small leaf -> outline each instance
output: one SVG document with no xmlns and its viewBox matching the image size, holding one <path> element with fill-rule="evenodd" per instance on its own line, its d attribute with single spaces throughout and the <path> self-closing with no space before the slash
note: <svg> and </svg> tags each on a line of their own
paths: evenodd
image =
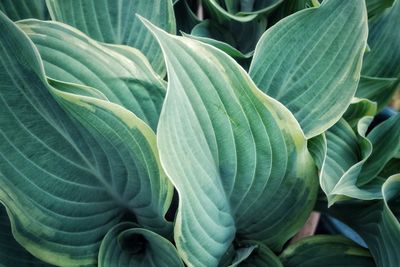
<svg viewBox="0 0 400 267">
<path fill-rule="evenodd" d="M 386 9 L 391 7 L 394 3 L 397 0 L 366 0 L 368 15 L 369 19 L 373 18 L 373 17 L 381 15 Z"/>
<path fill-rule="evenodd" d="M 324 236 L 313 236 L 302 239 L 286 248 L 280 256 L 281 261 L 285 267 L 318 267 L 322 266 L 331 267 L 341 267 L 345 266 L 360 267 L 374 267 L 375 265 L 370 253 L 365 249 L 359 246 L 350 240 L 340 236 Z"/>
<path fill-rule="evenodd" d="M 373 102 L 368 99 L 358 98 L 353 98 L 351 104 L 346 111 L 343 116 L 343 117 L 350 126 L 356 131 L 357 129 L 357 125 L 360 120 L 361 119 L 366 116 L 368 116 L 372 117 L 376 115 L 377 111 L 377 103 Z"/>
<path fill-rule="evenodd" d="M 386 9 L 382 15 L 370 21 L 369 25 L 368 44 L 371 51 L 365 54 L 362 69 L 362 74 L 366 76 L 384 78 L 400 78 L 400 49 L 398 49 L 398 45 L 400 42 L 400 31 L 396 30 L 400 22 L 400 1 L 395 1 L 393 7 Z M 387 49 L 388 47 L 392 47 L 392 49 Z"/>
<path fill-rule="evenodd" d="M 163 62 L 162 53 L 155 39 L 147 31 L 134 14 L 139 14 L 149 19 L 155 24 L 171 33 L 176 33 L 176 28 L 172 0 L 148 0 L 144 1 L 130 0 L 46 0 L 52 19 L 58 21 L 68 24 L 84 32 L 95 40 L 107 43 L 128 45 L 137 48 L 143 52 L 149 60 L 154 69 L 164 77 L 165 71 L 165 67 Z"/>
<path fill-rule="evenodd" d="M 0 237 L 0 265 L 5 267 L 9 266 L 28 267 L 48 267 L 52 266 L 41 261 L 37 259 L 30 254 L 19 244 L 15 240 L 12 234 L 11 229 L 11 223 L 9 219 L 5 208 L 0 203 L 0 230 L 1 228 Z"/>
<path fill-rule="evenodd" d="M 378 78 L 365 76 L 361 76 L 360 82 L 357 89 L 356 93 L 356 97 L 369 99 L 369 100 L 377 102 L 378 106 L 378 110 L 380 110 L 389 104 L 392 99 L 392 97 L 397 88 L 400 83 L 400 79 L 394 78 Z"/>
<path fill-rule="evenodd" d="M 129 223 L 122 223 L 113 227 L 106 235 L 102 242 L 99 253 L 99 267 L 134 267 L 138 266 L 155 267 L 182 267 L 184 266 L 174 246 L 168 240 L 157 234 L 148 230 L 142 228 L 138 228 L 135 224 Z"/>
<path fill-rule="evenodd" d="M 373 147 L 373 151 L 371 155 L 368 159 L 363 167 L 358 184 L 362 185 L 367 183 L 374 179 L 384 167 L 387 162 L 395 156 L 400 148 L 400 113 L 396 114 L 398 115 L 393 116 L 380 124 L 373 129 L 366 137 L 371 141 Z"/>
<path fill-rule="evenodd" d="M 382 191 L 383 199 L 379 201 L 368 201 L 353 203 L 349 203 L 335 206 L 328 211 L 343 221 L 356 231 L 366 242 L 376 262 L 378 267 L 397 267 L 400 260 L 400 255 L 398 252 L 400 236 L 400 183 L 400 174 L 396 174 L 388 178 L 382 187 Z"/>
<path fill-rule="evenodd" d="M 50 16 L 46 6 L 46 0 L 0 0 L 0 11 L 7 15 L 11 20 L 16 21 L 30 18 L 34 18 L 42 20 L 46 20 L 50 19 Z"/>
<path fill-rule="evenodd" d="M 365 49 L 368 30 L 366 9 L 364 1 L 345 1 L 325 0 L 319 8 L 310 8 L 299 12 L 282 20 L 266 31 L 258 43 L 249 72 L 255 83 L 264 92 L 283 103 L 294 114 L 308 138 L 315 136 L 325 131 L 338 121 L 349 105 L 354 95 L 359 81 L 362 58 Z"/>
</svg>

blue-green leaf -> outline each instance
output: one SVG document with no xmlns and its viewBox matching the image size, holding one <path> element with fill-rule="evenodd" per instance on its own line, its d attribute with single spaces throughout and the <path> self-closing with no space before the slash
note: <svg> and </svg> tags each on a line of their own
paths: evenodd
<svg viewBox="0 0 400 267">
<path fill-rule="evenodd" d="M 142 53 L 135 48 L 119 45 L 106 45 L 99 43 L 88 37 L 81 32 L 65 24 L 57 22 L 44 22 L 36 20 L 24 20 L 16 24 L 31 38 L 38 49 L 44 64 L 46 75 L 53 79 L 94 87 L 104 94 L 109 101 L 123 106 L 131 111 L 155 130 L 157 126 L 158 120 L 165 94 L 165 84 L 155 73 Z"/>
<path fill-rule="evenodd" d="M 171 33 L 175 33 L 176 29 L 172 0 L 148 0 L 144 1 L 130 0 L 46 0 L 52 19 L 58 21 L 68 24 L 84 32 L 96 40 L 107 43 L 129 45 L 137 48 L 143 52 L 149 60 L 155 70 L 163 76 L 166 73 L 161 51 L 155 39 L 147 31 L 137 18 L 135 14 L 139 14 L 147 18 L 160 27 Z"/>
<path fill-rule="evenodd" d="M 347 1 L 325 0 L 319 8 L 309 8 L 283 19 L 264 33 L 257 46 L 249 72 L 257 86 L 264 92 L 283 103 L 294 115 L 308 138 L 315 136 L 325 131 L 339 120 L 349 105 L 355 93 L 359 81 L 362 58 L 366 46 L 367 32 L 367 16 L 365 2 L 361 0 Z"/>
<path fill-rule="evenodd" d="M 175 241 L 179 252 L 187 266 L 216 266 L 230 247 L 234 239 L 258 240 L 277 250 L 302 227 L 312 209 L 316 196 L 316 169 L 308 151 L 305 137 L 293 115 L 280 103 L 262 93 L 254 84 L 246 72 L 231 58 L 216 48 L 188 38 L 172 36 L 146 22 L 148 26 L 159 41 L 166 59 L 169 83 L 166 98 L 161 115 L 157 135 L 162 165 L 179 192 L 179 207 L 175 225 Z"/>
<path fill-rule="evenodd" d="M 0 200 L 8 209 L 15 238 L 24 248 L 37 257 L 52 264 L 67 266 L 83 266 L 96 264 L 100 243 L 107 231 L 124 217 L 134 218 L 141 226 L 165 235 L 170 235 L 171 225 L 164 218 L 172 198 L 172 187 L 161 168 L 156 147 L 156 137 L 152 129 L 131 112 L 121 106 L 110 102 L 96 89 L 80 85 L 51 81 L 51 86 L 47 81 L 39 54 L 32 42 L 14 23 L 0 13 L 0 28 L 4 31 L 0 38 L 0 102 L 2 107 L 0 115 Z"/>
<path fill-rule="evenodd" d="M 130 223 L 122 223 L 112 228 L 107 234 L 101 244 L 99 255 L 99 267 L 135 267 L 139 266 L 152 267 L 182 267 L 184 266 L 175 248 L 170 241 L 155 233 L 145 229 L 136 227 L 137 225 Z"/>
</svg>

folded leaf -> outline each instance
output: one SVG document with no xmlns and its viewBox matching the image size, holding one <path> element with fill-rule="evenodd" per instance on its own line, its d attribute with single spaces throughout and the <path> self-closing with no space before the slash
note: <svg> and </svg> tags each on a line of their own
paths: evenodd
<svg viewBox="0 0 400 267">
<path fill-rule="evenodd" d="M 101 244 L 99 255 L 99 267 L 134 267 L 138 266 L 155 267 L 182 267 L 184 266 L 174 246 L 168 240 L 157 234 L 148 230 L 140 228 L 131 223 L 122 223 L 112 228 L 107 234 Z"/>
<path fill-rule="evenodd" d="M 278 257 L 267 247 L 261 243 L 254 241 L 245 241 L 240 243 L 243 246 L 247 245 L 248 246 L 255 246 L 254 250 L 252 252 L 248 257 L 238 264 L 237 265 L 233 265 L 232 267 L 236 266 L 241 267 L 251 267 L 255 266 L 260 267 L 283 267 L 283 266 Z"/>
<path fill-rule="evenodd" d="M 356 93 L 356 97 L 369 99 L 369 100 L 377 102 L 378 106 L 378 110 L 380 110 L 389 104 L 392 99 L 392 97 L 397 88 L 400 83 L 400 79 L 394 78 L 380 78 L 364 76 L 361 76 L 360 82 L 357 89 Z"/>
<path fill-rule="evenodd" d="M 5 267 L 9 266 L 28 267 L 50 267 L 51 265 L 42 262 L 34 257 L 30 254 L 19 244 L 15 240 L 12 234 L 11 229 L 11 224 L 8 217 L 7 213 L 4 207 L 0 203 L 0 262 L 0 266 Z"/>
<path fill-rule="evenodd" d="M 346 196 L 354 198 L 367 200 L 372 199 L 378 199 L 382 198 L 380 190 L 381 186 L 380 180 L 366 188 L 360 188 L 357 186 L 361 171 L 367 160 L 372 154 L 373 145 L 365 136 L 365 134 L 371 119 L 367 117 L 361 120 L 358 125 L 358 134 L 356 135 L 348 123 L 343 118 L 325 133 L 326 138 L 323 144 L 326 150 L 320 174 L 320 184 L 322 189 L 326 195 L 328 200 L 328 205 L 331 205 L 338 201 L 342 200 L 342 196 Z"/>
<path fill-rule="evenodd" d="M 155 70 L 163 76 L 165 73 L 165 68 L 160 48 L 155 40 L 138 20 L 135 14 L 139 14 L 150 19 L 154 23 L 160 27 L 171 33 L 175 33 L 176 29 L 172 0 L 148 0 L 144 1 L 130 0 L 46 0 L 52 19 L 58 21 L 66 23 L 84 32 L 96 40 L 107 43 L 129 45 L 137 48 L 143 52 L 149 60 Z"/>
<path fill-rule="evenodd" d="M 378 16 L 382 14 L 387 8 L 391 7 L 396 0 L 366 0 L 367 8 L 368 12 L 368 16 L 370 19 L 374 17 L 374 16 Z"/>
<path fill-rule="evenodd" d="M 2 107 L 0 115 L 0 200 L 8 209 L 15 237 L 20 244 L 32 254 L 52 264 L 67 266 L 83 266 L 95 264 L 100 243 L 107 231 L 124 217 L 134 218 L 141 226 L 166 235 L 170 234 L 171 226 L 164 218 L 172 197 L 172 188 L 160 166 L 155 134 L 146 124 L 125 108 L 107 101 L 98 90 L 80 85 L 52 81 L 53 88 L 47 83 L 39 53 L 27 36 L 4 15 L 0 13 L 0 28 L 4 30 L 0 38 L 0 102 Z"/>
<path fill-rule="evenodd" d="M 162 164 L 179 193 L 179 208 L 175 225 L 175 240 L 179 253 L 188 266 L 217 266 L 234 239 L 259 240 L 277 250 L 303 225 L 312 209 L 316 196 L 316 169 L 307 148 L 307 142 L 296 120 L 283 105 L 259 91 L 247 74 L 234 60 L 216 48 L 188 38 L 172 36 L 146 22 L 146 24 L 159 41 L 166 59 L 169 83 L 166 98 L 160 119 L 157 136 Z"/>
<path fill-rule="evenodd" d="M 378 267 L 397 267 L 400 260 L 400 255 L 398 252 L 400 236 L 400 183 L 400 174 L 396 174 L 388 178 L 382 187 L 383 200 L 379 201 L 367 201 L 359 203 L 351 203 L 335 206 L 329 210 L 333 215 L 339 218 L 355 230 L 366 242 L 376 262 Z"/>
<path fill-rule="evenodd" d="M 372 77 L 389 78 L 400 78 L 400 49 L 398 49 L 398 45 L 400 42 L 400 31 L 395 30 L 400 23 L 400 1 L 395 1 L 393 7 L 386 9 L 382 15 L 370 21 L 369 25 L 368 44 L 370 48 L 370 52 L 365 54 L 363 63 L 362 72 L 363 75 Z M 389 50 L 388 47 L 394 47 Z"/>
<path fill-rule="evenodd" d="M 220 22 L 225 21 L 231 21 L 244 22 L 255 21 L 258 17 L 263 16 L 265 17 L 278 7 L 284 0 L 269 0 L 247 1 L 245 0 L 240 2 L 236 1 L 236 3 L 232 5 L 226 5 L 226 10 L 221 4 L 218 0 L 205 0 L 203 3 L 213 18 Z"/>
<path fill-rule="evenodd" d="M 354 95 L 359 81 L 362 58 L 366 46 L 367 32 L 367 18 L 365 2 L 361 0 L 351 1 L 345 1 L 325 0 L 319 8 L 310 8 L 299 12 L 282 20 L 266 31 L 258 43 L 249 72 L 257 86 L 264 92 L 283 103 L 294 115 L 308 138 L 315 136 L 325 131 L 338 121 L 349 105 Z"/>
<path fill-rule="evenodd" d="M 162 80 L 155 73 L 144 56 L 139 50 L 126 46 L 118 46 L 102 45 L 75 29 L 65 24 L 57 22 L 46 22 L 35 20 L 24 20 L 16 24 L 32 39 L 39 51 L 44 63 L 46 75 L 53 79 L 90 86 L 96 88 L 104 94 L 110 102 L 119 104 L 131 111 L 154 129 L 156 129 L 158 120 L 165 94 L 165 86 Z"/>
<path fill-rule="evenodd" d="M 357 125 L 360 120 L 361 119 L 366 116 L 368 116 L 372 117 L 376 115 L 377 111 L 377 105 L 376 103 L 364 98 L 353 98 L 351 104 L 343 115 L 343 117 L 346 121 L 352 128 L 355 131 L 357 131 Z"/>
<path fill-rule="evenodd" d="M 393 158 L 397 154 L 400 147 L 400 113 L 396 114 L 398 115 L 393 116 L 380 124 L 373 129 L 367 136 L 367 137 L 372 144 L 373 148 L 372 154 L 368 159 L 363 167 L 358 184 L 362 185 L 367 183 L 374 179 L 384 167 L 387 162 Z"/>
<path fill-rule="evenodd" d="M 0 10 L 8 16 L 11 20 L 15 21 L 24 19 L 33 18 L 44 20 L 48 20 L 50 17 L 49 13 L 47 9 L 45 0 L 2 0 L 0 3 Z"/>
<path fill-rule="evenodd" d="M 348 239 L 340 236 L 314 236 L 305 238 L 286 248 L 280 256 L 281 261 L 285 267 L 318 267 L 322 266 L 331 267 L 341 267 L 345 266 L 360 267 L 374 267 L 375 264 L 369 252 Z"/>
</svg>

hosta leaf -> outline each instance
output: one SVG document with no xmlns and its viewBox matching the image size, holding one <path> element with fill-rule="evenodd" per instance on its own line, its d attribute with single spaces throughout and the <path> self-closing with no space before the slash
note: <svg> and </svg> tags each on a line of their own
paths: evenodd
<svg viewBox="0 0 400 267">
<path fill-rule="evenodd" d="M 142 226 L 167 235 L 170 231 L 170 225 L 165 221 L 164 216 L 171 200 L 172 189 L 159 164 L 155 134 L 146 124 L 129 111 L 118 105 L 107 101 L 101 93 L 93 88 L 53 81 L 52 84 L 61 90 L 56 89 L 47 83 L 38 51 L 24 33 L 1 13 L 0 15 L 0 28 L 4 30 L 0 38 L 0 99 L 2 107 L 0 113 L 0 199 L 8 209 L 15 238 L 30 252 L 36 256 L 55 265 L 72 266 L 82 266 L 95 264 L 100 243 L 107 231 L 124 217 L 134 218 Z"/>
<path fill-rule="evenodd" d="M 359 79 L 362 56 L 365 50 L 367 34 L 367 15 L 364 1 L 360 0 L 352 1 L 345 1 L 325 0 L 319 8 L 311 8 L 298 12 L 292 16 L 283 19 L 264 33 L 257 46 L 249 72 L 258 87 L 270 96 L 282 102 L 294 115 L 300 123 L 307 137 L 312 137 L 322 133 L 338 121 L 349 105 L 355 93 Z"/>
<path fill-rule="evenodd" d="M 143 52 L 149 60 L 155 70 L 159 73 L 163 75 L 165 71 L 161 50 L 155 40 L 138 20 L 135 14 L 137 13 L 149 19 L 155 24 L 171 33 L 175 33 L 176 29 L 175 20 L 173 11 L 172 0 L 148 0 L 144 1 L 130 0 L 46 0 L 52 19 L 66 23 L 84 32 L 96 40 L 107 43 L 129 45 L 137 48 Z"/>
<path fill-rule="evenodd" d="M 398 158 L 393 158 L 386 164 L 381 172 L 380 171 L 379 177 L 385 177 L 383 178 L 389 177 L 398 173 L 400 173 L 400 159 Z"/>
<path fill-rule="evenodd" d="M 360 267 L 374 267 L 375 264 L 369 252 L 348 239 L 340 236 L 314 236 L 305 238 L 286 248 L 280 256 L 281 261 L 285 267 L 318 267 L 322 266 L 331 267 L 341 267 L 345 266 Z"/>
<path fill-rule="evenodd" d="M 216 18 L 219 22 L 226 21 L 230 21 L 247 22 L 256 20 L 260 16 L 265 16 L 269 14 L 277 8 L 284 0 L 270 0 L 248 1 L 247 0 L 241 1 L 237 1 L 230 5 L 225 5 L 226 9 L 217 0 L 204 0 L 204 4 L 214 18 Z"/>
<path fill-rule="evenodd" d="M 177 31 L 185 32 L 186 33 L 190 33 L 193 27 L 199 23 L 200 23 L 200 20 L 194 12 L 193 12 L 188 3 L 187 0 L 177 0 L 174 4 L 174 12 L 175 14 Z"/>
<path fill-rule="evenodd" d="M 214 46 L 218 48 L 226 53 L 232 57 L 240 59 L 246 59 L 251 57 L 253 52 L 243 53 L 235 48 L 234 46 L 236 43 L 234 36 L 228 31 L 221 26 L 209 20 L 205 20 L 193 28 L 190 35 L 184 35 L 184 36 L 192 38 Z"/>
<path fill-rule="evenodd" d="M 372 151 L 372 143 L 365 137 L 365 133 L 372 118 L 363 118 L 359 124 L 358 135 L 356 135 L 348 123 L 343 119 L 340 120 L 325 133 L 326 138 L 324 144 L 326 152 L 320 174 L 320 184 L 328 199 L 328 204 L 331 205 L 342 198 L 339 198 L 344 195 L 360 199 L 374 199 L 381 198 L 380 190 L 381 184 L 375 184 L 368 188 L 361 189 L 357 187 L 358 178 L 362 169 L 364 164 L 371 155 Z"/>
<path fill-rule="evenodd" d="M 30 18 L 34 18 L 43 20 L 47 20 L 50 18 L 49 13 L 46 6 L 45 0 L 0 0 L 0 11 L 4 12 L 10 19 L 14 21 Z"/>
<path fill-rule="evenodd" d="M 182 267 L 184 266 L 174 246 L 168 240 L 157 234 L 148 230 L 140 228 L 130 223 L 122 223 L 112 228 L 107 234 L 101 244 L 99 255 L 99 267 L 134 267 L 138 266 L 155 267 Z"/>
<path fill-rule="evenodd" d="M 378 175 L 382 170 L 388 161 L 393 158 L 400 144 L 400 115 L 397 115 L 378 125 L 367 136 L 366 134 L 371 118 L 366 117 L 360 120 L 358 124 L 357 135 L 346 121 L 342 119 L 327 131 L 325 135 L 326 139 L 319 143 L 320 149 L 325 151 L 325 155 L 320 174 L 320 184 L 328 199 L 328 204 L 331 205 L 337 201 L 342 200 L 342 195 L 364 200 L 377 199 L 382 198 L 381 187 L 384 180 L 376 178 L 383 175 Z M 317 145 L 315 141 L 311 143 Z"/>
<path fill-rule="evenodd" d="M 370 181 L 375 178 L 384 167 L 386 163 L 394 157 L 397 153 L 400 148 L 400 113 L 396 114 L 398 115 L 393 116 L 380 124 L 371 131 L 367 136 L 373 146 L 373 151 L 371 155 L 366 162 L 360 174 L 359 184 L 364 184 Z"/>
<path fill-rule="evenodd" d="M 396 0 L 366 0 L 367 8 L 368 12 L 368 16 L 369 18 L 373 18 L 375 16 L 379 15 L 384 12 L 387 8 L 391 7 Z"/>
<path fill-rule="evenodd" d="M 25 20 L 16 24 L 25 31 L 38 48 L 44 63 L 46 75 L 54 79 L 93 87 L 101 91 L 111 102 L 119 104 L 130 110 L 154 129 L 156 129 L 158 120 L 165 94 L 165 85 L 152 69 L 147 60 L 139 50 L 126 46 L 106 46 L 98 43 L 68 25 L 56 22 L 46 22 L 34 20 Z"/>
<path fill-rule="evenodd" d="M 343 116 L 343 117 L 350 126 L 356 131 L 357 129 L 357 125 L 360 119 L 366 116 L 370 116 L 372 117 L 376 115 L 377 111 L 377 103 L 373 102 L 368 99 L 358 98 L 353 98 L 351 104 L 346 111 Z"/>
<path fill-rule="evenodd" d="M 15 266 L 22 267 L 48 267 L 52 266 L 42 262 L 34 257 L 30 254 L 22 247 L 16 242 L 12 234 L 11 230 L 11 226 L 6 210 L 0 203 L 0 266 L 3 267 Z"/>
<path fill-rule="evenodd" d="M 283 267 L 283 266 L 278 257 L 267 247 L 261 243 L 260 242 L 250 241 L 241 242 L 242 247 L 243 246 L 247 245 L 248 246 L 255 246 L 254 250 L 252 252 L 248 257 L 238 264 L 237 265 L 233 265 L 232 267 L 236 266 L 241 267 Z"/>
<path fill-rule="evenodd" d="M 268 21 L 270 25 L 273 25 L 280 20 L 292 14 L 311 6 L 311 0 L 286 0 L 268 17 Z"/>
<path fill-rule="evenodd" d="M 359 203 L 347 204 L 336 206 L 329 211 L 339 218 L 355 230 L 366 242 L 376 262 L 379 267 L 397 267 L 400 260 L 400 255 L 398 252 L 400 236 L 400 194 L 400 174 L 396 174 L 388 178 L 382 187 L 383 200 L 379 201 L 367 201 Z"/>
<path fill-rule="evenodd" d="M 362 72 L 363 75 L 372 77 L 389 78 L 400 78 L 400 49 L 397 47 L 400 42 L 400 31 L 394 30 L 397 29 L 400 24 L 400 1 L 395 1 L 393 7 L 386 9 L 383 14 L 375 19 L 372 19 L 369 23 L 369 27 L 368 44 L 370 48 L 370 52 L 365 54 L 363 63 Z M 391 46 L 391 50 L 387 48 Z"/>
<path fill-rule="evenodd" d="M 394 78 L 380 78 L 364 76 L 361 76 L 360 82 L 357 89 L 356 93 L 356 97 L 362 98 L 366 98 L 371 100 L 377 102 L 378 106 L 378 110 L 384 108 L 392 99 L 393 94 L 397 88 L 400 83 L 400 79 Z"/>
<path fill-rule="evenodd" d="M 298 124 L 292 115 L 283 105 L 259 91 L 247 74 L 235 61 L 224 53 L 213 47 L 188 38 L 169 35 L 146 22 L 159 41 L 166 59 L 169 83 L 165 102 L 160 118 L 157 136 L 162 164 L 178 191 L 180 200 L 175 227 L 175 240 L 179 253 L 188 266 L 216 266 L 235 238 L 261 241 L 278 250 L 305 222 L 313 206 L 316 195 L 316 169 L 308 151 L 305 138 Z"/>
</svg>

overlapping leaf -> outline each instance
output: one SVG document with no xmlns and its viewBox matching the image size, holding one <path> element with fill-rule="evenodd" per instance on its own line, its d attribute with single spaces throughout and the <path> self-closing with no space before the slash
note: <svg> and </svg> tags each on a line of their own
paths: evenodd
<svg viewBox="0 0 400 267">
<path fill-rule="evenodd" d="M 45 0 L 2 0 L 0 3 L 0 10 L 8 16 L 11 20 L 15 21 L 23 19 L 32 18 L 40 19 L 42 20 L 46 20 L 50 19 L 50 16 L 46 6 Z"/>
<path fill-rule="evenodd" d="M 53 88 L 47 83 L 38 51 L 24 33 L 1 13 L 0 16 L 0 28 L 4 30 L 0 38 L 0 99 L 2 107 L 0 113 L 0 199 L 8 209 L 15 238 L 30 252 L 40 258 L 56 265 L 73 266 L 83 266 L 96 264 L 100 243 L 107 231 L 124 217 L 134 218 L 142 226 L 165 235 L 170 234 L 170 225 L 165 221 L 164 216 L 171 200 L 172 189 L 159 164 L 155 134 L 147 125 L 132 113 L 119 105 L 108 102 L 104 94 L 93 88 L 72 84 L 52 81 Z"/>
<path fill-rule="evenodd" d="M 375 264 L 368 250 L 360 247 L 352 241 L 340 236 L 314 236 L 312 237 L 305 238 L 294 244 L 286 248 L 280 256 L 281 261 L 285 267 L 318 267 L 322 266 L 331 267 L 340 267 L 344 266 L 361 267 L 374 267 Z"/>
<path fill-rule="evenodd" d="M 138 20 L 135 14 L 137 13 L 147 18 L 160 27 L 171 33 L 175 33 L 176 29 L 174 14 L 171 0 L 148 0 L 144 1 L 130 0 L 46 0 L 52 19 L 66 23 L 84 32 L 96 40 L 107 43 L 129 45 L 137 48 L 143 52 L 149 60 L 155 70 L 159 73 L 163 75 L 165 71 L 161 50 L 155 40 Z"/>
<path fill-rule="evenodd" d="M 360 82 L 357 89 L 356 96 L 360 98 L 366 98 L 372 101 L 377 102 L 378 106 L 378 111 L 386 106 L 387 106 L 392 99 L 393 94 L 396 90 L 400 83 L 400 79 L 394 78 L 380 78 L 364 76 L 361 76 Z"/>
<path fill-rule="evenodd" d="M 343 118 L 327 131 L 324 138 L 312 141 L 314 154 L 320 163 L 322 156 L 323 158 L 320 175 L 320 184 L 328 199 L 329 206 L 337 201 L 342 200 L 344 196 L 365 200 L 376 199 L 382 198 L 381 187 L 384 180 L 380 178 L 388 178 L 380 175 L 385 166 L 394 156 L 400 145 L 400 115 L 397 115 L 378 125 L 368 135 L 366 135 L 371 118 L 366 117 L 360 120 L 358 124 L 357 133 L 355 133 L 348 123 Z"/>
<path fill-rule="evenodd" d="M 377 104 L 368 99 L 358 98 L 354 98 L 351 103 L 351 104 L 346 111 L 343 116 L 343 117 L 346 121 L 352 127 L 354 131 L 357 131 L 357 125 L 360 120 L 364 117 L 367 116 L 372 117 L 376 115 L 377 111 Z"/>
<path fill-rule="evenodd" d="M 305 222 L 313 206 L 316 195 L 316 170 L 307 148 L 306 140 L 296 120 L 283 105 L 259 91 L 243 69 L 227 55 L 211 46 L 183 37 L 174 37 L 146 23 L 156 36 L 162 47 L 167 64 L 169 84 L 166 98 L 160 119 L 157 136 L 162 164 L 177 189 L 180 199 L 175 228 L 175 241 L 180 254 L 188 266 L 217 266 L 234 239 L 258 240 L 278 250 Z"/>
<path fill-rule="evenodd" d="M 229 21 L 246 22 L 253 21 L 257 19 L 261 16 L 265 16 L 269 14 L 277 8 L 281 4 L 285 1 L 281 0 L 261 0 L 257 1 L 237 0 L 229 1 L 209 0 L 205 0 L 204 4 L 215 19 L 216 19 L 220 22 L 225 21 Z"/>
<path fill-rule="evenodd" d="M 383 199 L 379 201 L 367 201 L 359 203 L 349 203 L 333 207 L 329 211 L 342 220 L 360 234 L 367 244 L 376 262 L 379 267 L 396 267 L 400 261 L 400 255 L 398 252 L 398 246 L 400 238 L 400 196 L 400 174 L 396 174 L 388 178 L 382 187 L 382 193 Z"/>
<path fill-rule="evenodd" d="M 162 80 L 155 73 L 144 56 L 139 50 L 126 46 L 113 46 L 100 44 L 68 25 L 56 22 L 46 22 L 35 20 L 25 20 L 17 23 L 20 28 L 24 30 L 35 44 L 39 51 L 44 64 L 46 75 L 53 79 L 90 86 L 96 88 L 104 94 L 110 102 L 119 104 L 131 111 L 154 129 L 156 129 L 165 93 L 165 86 Z"/>
<path fill-rule="evenodd" d="M 135 267 L 139 266 L 152 267 L 183 267 L 183 264 L 175 248 L 170 241 L 155 233 L 145 229 L 139 228 L 135 225 L 130 223 L 122 223 L 112 228 L 107 234 L 102 242 L 99 254 L 99 267 Z"/>
<path fill-rule="evenodd" d="M 400 2 L 395 0 L 393 7 L 386 9 L 382 15 L 375 19 L 372 19 L 369 23 L 369 27 L 368 44 L 370 48 L 370 52 L 365 54 L 362 71 L 363 75 L 372 77 L 389 78 L 400 78 L 400 49 L 395 49 L 400 40 L 400 32 L 395 30 L 400 23 Z M 387 49 L 388 47 L 392 47 L 392 49 Z"/>
<path fill-rule="evenodd" d="M 319 8 L 309 8 L 284 19 L 265 32 L 258 45 L 250 69 L 250 74 L 257 86 L 270 96 L 282 102 L 294 115 L 300 123 L 307 137 L 312 137 L 322 133 L 338 121 L 349 105 L 355 93 L 360 76 L 361 63 L 366 44 L 367 32 L 367 15 L 364 1 L 345 1 L 325 0 Z"/>
<path fill-rule="evenodd" d="M 387 8 L 391 7 L 396 0 L 366 0 L 367 7 L 368 11 L 368 17 L 371 18 L 381 15 Z"/>
<path fill-rule="evenodd" d="M 13 266 L 24 267 L 48 267 L 52 266 L 42 262 L 34 257 L 26 251 L 15 241 L 11 231 L 11 225 L 6 211 L 4 207 L 0 204 L 0 262 L 0 266 L 5 267 Z"/>
</svg>

